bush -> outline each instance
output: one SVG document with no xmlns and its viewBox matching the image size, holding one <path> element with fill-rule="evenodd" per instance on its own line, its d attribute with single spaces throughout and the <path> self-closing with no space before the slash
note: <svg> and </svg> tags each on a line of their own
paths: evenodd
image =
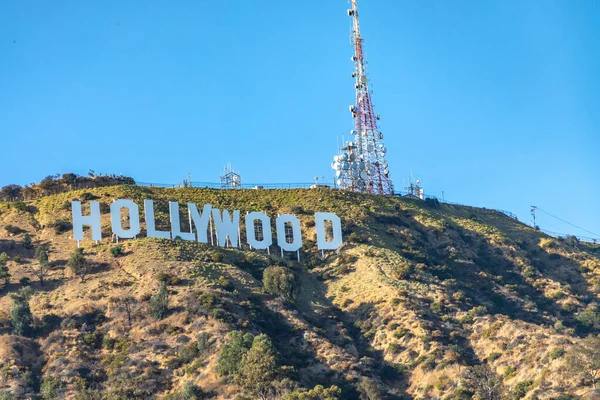
<svg viewBox="0 0 600 400">
<path fill-rule="evenodd" d="M 242 360 L 238 374 L 235 378 L 235 381 L 253 394 L 258 395 L 262 393 L 267 393 L 276 379 L 278 374 L 278 368 L 277 363 L 278 355 L 270 339 L 266 335 L 262 334 L 255 337 L 249 350 L 242 356 Z"/>
<path fill-rule="evenodd" d="M 40 393 L 43 400 L 52 400 L 60 398 L 64 395 L 64 391 L 65 387 L 64 383 L 57 379 L 51 376 L 45 376 L 41 384 L 40 389 Z"/>
<path fill-rule="evenodd" d="M 154 318 L 158 320 L 162 319 L 167 316 L 168 310 L 168 290 L 166 282 L 162 281 L 160 285 L 158 292 L 150 298 L 151 311 Z"/>
<path fill-rule="evenodd" d="M 378 382 L 371 378 L 367 377 L 363 377 L 359 382 L 358 389 L 361 395 L 361 399 L 376 400 L 383 399 L 384 395 L 380 386 Z"/>
<path fill-rule="evenodd" d="M 196 346 L 198 350 L 198 354 L 201 356 L 207 354 L 210 349 L 210 336 L 208 333 L 204 332 L 200 334 L 196 343 Z"/>
<path fill-rule="evenodd" d="M 415 266 L 411 263 L 407 262 L 403 262 L 402 264 L 396 265 L 393 266 L 393 274 L 395 278 L 401 280 L 408 279 L 413 273 L 415 269 Z"/>
<path fill-rule="evenodd" d="M 70 231 L 72 228 L 72 224 L 68 220 L 60 219 L 47 224 L 49 225 L 46 225 L 50 228 L 54 229 L 55 233 L 57 234 L 61 234 Z"/>
<path fill-rule="evenodd" d="M 33 316 L 30 309 L 29 300 L 31 293 L 30 288 L 22 288 L 17 294 L 10 294 L 13 302 L 10 312 L 11 322 L 14 334 L 24 336 L 28 336 L 32 331 Z"/>
<path fill-rule="evenodd" d="M 33 245 L 31 237 L 29 234 L 25 234 L 23 237 L 22 241 L 21 243 L 24 248 L 29 250 L 33 248 Z"/>
<path fill-rule="evenodd" d="M 156 274 L 155 279 L 159 282 L 165 282 L 166 284 L 171 286 L 180 284 L 182 279 L 178 276 L 171 273 L 165 272 L 160 272 Z"/>
<path fill-rule="evenodd" d="M 84 252 L 83 248 L 76 248 L 71 254 L 67 264 L 69 266 L 73 273 L 80 277 L 83 282 L 85 277 L 89 271 L 89 265 L 85 259 Z"/>
<path fill-rule="evenodd" d="M 215 251 L 213 251 L 210 256 L 213 262 L 222 262 L 224 258 L 223 254 L 219 252 Z"/>
<path fill-rule="evenodd" d="M 536 272 L 536 270 L 535 268 L 531 266 L 527 266 L 523 271 L 523 276 L 527 278 L 531 278 L 535 276 Z"/>
<path fill-rule="evenodd" d="M 112 247 L 111 246 L 110 251 L 111 255 L 116 258 L 122 256 L 124 253 L 123 248 L 121 245 L 117 245 Z"/>
<path fill-rule="evenodd" d="M 561 348 L 554 348 L 550 353 L 550 359 L 553 360 L 560 358 L 565 354 L 565 350 Z"/>
<path fill-rule="evenodd" d="M 567 301 L 562 305 L 562 309 L 566 312 L 568 313 L 572 313 L 576 311 L 577 309 L 577 305 L 576 303 L 571 301 Z"/>
<path fill-rule="evenodd" d="M 596 327 L 600 322 L 600 318 L 598 314 L 596 312 L 592 311 L 583 311 L 578 316 L 577 314 L 576 319 L 580 324 L 589 329 L 592 329 Z"/>
<path fill-rule="evenodd" d="M 503 376 L 505 377 L 503 378 L 508 378 L 512 376 L 516 371 L 516 369 L 512 366 L 508 366 L 505 370 Z"/>
<path fill-rule="evenodd" d="M 243 356 L 252 347 L 254 336 L 249 333 L 244 334 L 242 331 L 233 331 L 228 336 L 227 343 L 223 345 L 222 349 L 217 361 L 217 370 L 220 374 L 228 376 L 234 375 L 238 373 Z"/>
<path fill-rule="evenodd" d="M 296 299 L 299 291 L 299 281 L 295 273 L 291 270 L 285 267 L 277 266 L 270 266 L 264 270 L 263 277 L 263 284 L 265 289 L 268 293 L 281 296 L 292 302 Z"/>
<path fill-rule="evenodd" d="M 515 400 L 521 399 L 521 398 L 525 397 L 527 393 L 531 388 L 533 384 L 533 381 L 523 381 L 518 383 L 517 384 L 512 393 L 512 394 L 511 398 Z"/>
<path fill-rule="evenodd" d="M 233 291 L 235 287 L 234 286 L 228 279 L 223 276 L 220 276 L 217 281 L 217 284 L 223 289 L 227 291 Z"/>
<path fill-rule="evenodd" d="M 353 232 L 348 235 L 347 240 L 349 243 L 353 243 L 357 244 L 366 243 L 368 242 L 368 237 L 363 235 L 359 235 L 354 232 Z"/>
<path fill-rule="evenodd" d="M 10 279 L 11 275 L 7 266 L 6 267 L 6 263 L 8 259 L 8 255 L 5 253 L 1 253 L 0 256 L 0 280 L 4 280 L 5 285 L 7 285 L 10 283 Z"/>
<path fill-rule="evenodd" d="M 29 277 L 21 277 L 19 281 L 21 285 L 25 286 L 29 286 L 31 282 Z"/>
<path fill-rule="evenodd" d="M 390 343 L 388 347 L 388 352 L 392 354 L 396 354 L 400 352 L 401 350 L 401 346 L 397 343 Z"/>
<path fill-rule="evenodd" d="M 168 400 L 200 400 L 206 398 L 205 393 L 198 387 L 194 385 L 191 381 L 187 381 L 181 391 L 173 394 L 168 395 L 163 399 Z"/>
</svg>

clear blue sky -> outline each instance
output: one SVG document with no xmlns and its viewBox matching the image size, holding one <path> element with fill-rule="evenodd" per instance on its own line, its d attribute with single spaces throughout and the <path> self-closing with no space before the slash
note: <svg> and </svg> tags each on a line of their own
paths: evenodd
<svg viewBox="0 0 600 400">
<path fill-rule="evenodd" d="M 354 102 L 349 21 L 346 0 L 245 0 L 145 1 L 49 1 L 6 0 L 0 3 L 0 185 L 36 183 L 48 174 L 95 171 L 127 174 L 143 182 L 177 183 L 191 172 L 194 181 L 217 181 L 225 162 L 231 161 L 247 182 L 310 182 L 314 176 L 331 176 L 330 166 L 337 139 L 353 128 L 348 106 Z M 600 161 L 600 3 L 594 0 L 480 0 L 359 0 L 359 8 L 377 114 L 381 114 L 392 178 L 399 188 L 411 171 L 423 181 L 427 193 L 462 203 L 510 210 L 526 221 L 532 204 L 600 234 Z M 542 228 L 591 236 L 540 214 Z"/>
</svg>

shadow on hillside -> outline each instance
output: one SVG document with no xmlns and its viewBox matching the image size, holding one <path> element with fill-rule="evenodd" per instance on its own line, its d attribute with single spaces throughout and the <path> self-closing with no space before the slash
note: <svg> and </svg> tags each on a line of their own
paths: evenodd
<svg viewBox="0 0 600 400">
<path fill-rule="evenodd" d="M 297 305 L 300 312 L 305 321 L 310 325 L 312 330 L 325 338 L 332 343 L 344 350 L 346 354 L 353 357 L 352 363 L 346 371 L 331 371 L 332 376 L 336 377 L 335 381 L 325 376 L 314 376 L 316 382 L 324 385 L 335 383 L 343 389 L 343 399 L 359 399 L 359 394 L 356 389 L 359 382 L 359 377 L 370 377 L 382 383 L 382 389 L 386 394 L 385 398 L 391 400 L 412 399 L 406 392 L 408 385 L 408 378 L 394 366 L 384 360 L 384 352 L 373 348 L 369 340 L 357 325 L 363 319 L 368 319 L 372 315 L 376 315 L 377 311 L 373 303 L 365 303 L 353 310 L 346 312 L 335 306 L 327 295 L 327 285 L 310 274 L 308 276 L 312 291 L 310 296 L 302 296 Z M 353 385 L 348 382 L 347 376 L 354 376 Z"/>
<path fill-rule="evenodd" d="M 433 215 L 438 219 L 443 220 L 446 228 L 442 231 L 431 229 L 416 220 L 412 211 L 403 209 L 401 212 L 372 214 L 373 219 L 384 226 L 380 229 L 370 229 L 371 242 L 379 247 L 390 243 L 390 228 L 406 228 L 410 231 L 402 230 L 394 245 L 401 255 L 412 262 L 425 264 L 427 272 L 442 280 L 456 279 L 455 289 L 465 293 L 470 300 L 462 303 L 462 308 L 466 311 L 470 308 L 483 305 L 493 314 L 501 314 L 531 323 L 549 325 L 553 323 L 552 317 L 564 318 L 563 309 L 558 303 L 546 297 L 542 291 L 533 286 L 508 256 L 525 258 L 528 263 L 536 267 L 542 276 L 572 287 L 578 295 L 590 298 L 594 296 L 580 271 L 577 263 L 556 254 L 546 255 L 528 241 L 530 234 L 521 223 L 493 212 L 484 214 L 485 224 L 497 226 L 500 231 L 517 238 L 517 242 L 512 242 L 502 249 L 494 245 L 482 234 L 474 230 L 463 228 L 445 214 Z M 532 230 L 534 241 L 543 235 Z M 520 250 L 510 250 L 511 246 L 520 247 Z M 468 217 L 478 221 L 477 214 Z M 568 322 L 571 326 L 574 322 L 572 318 Z M 430 284 L 439 284 L 439 282 L 426 282 Z M 416 276 L 411 279 L 424 279 Z"/>
<path fill-rule="evenodd" d="M 472 300 L 472 306 L 485 305 L 492 314 L 501 314 L 530 323 L 548 325 L 553 324 L 553 317 L 561 319 L 565 317 L 562 307 L 555 301 L 545 296 L 544 292 L 533 285 L 532 281 L 525 278 L 522 271 L 507 256 L 508 246 L 503 249 L 490 243 L 486 237 L 477 232 L 465 229 L 449 221 L 450 226 L 464 239 L 468 238 L 464 245 L 477 249 L 476 255 L 472 260 L 474 264 L 464 264 L 438 251 L 439 260 L 450 266 L 449 270 L 437 275 L 441 278 L 450 277 L 461 283 L 460 287 Z M 509 256 L 523 258 L 537 269 L 542 276 L 565 285 L 571 285 L 579 296 L 594 297 L 576 262 L 555 254 L 549 256 L 532 248 L 526 248 L 518 255 L 516 251 Z M 569 325 L 574 325 L 573 317 L 564 321 Z M 527 306 L 528 302 L 534 303 L 535 307 Z"/>
<path fill-rule="evenodd" d="M 86 279 L 90 276 L 102 273 L 111 270 L 111 264 L 104 262 L 98 262 L 87 259 L 86 264 L 87 269 L 85 275 Z M 63 268 L 68 269 L 68 260 L 60 259 L 52 260 L 53 270 Z"/>
</svg>

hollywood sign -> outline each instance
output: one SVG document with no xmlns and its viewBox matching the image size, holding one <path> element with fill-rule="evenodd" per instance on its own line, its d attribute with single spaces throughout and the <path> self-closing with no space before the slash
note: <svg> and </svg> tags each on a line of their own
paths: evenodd
<svg viewBox="0 0 600 400">
<path fill-rule="evenodd" d="M 187 203 L 189 226 L 189 231 L 182 231 L 178 202 L 169 202 L 170 231 L 156 230 L 154 204 L 153 200 L 144 200 L 144 213 L 146 225 L 146 236 L 150 238 L 177 239 L 207 243 L 214 244 L 213 231 L 216 237 L 216 245 L 223 247 L 241 247 L 240 210 L 235 210 L 231 213 L 227 210 L 214 209 L 211 204 L 205 204 L 201 213 L 195 204 Z M 141 233 L 139 207 L 134 201 L 119 199 L 110 204 L 110 211 L 112 232 L 116 239 L 134 239 Z M 318 249 L 322 251 L 327 250 L 337 250 L 343 244 L 342 237 L 341 220 L 336 214 L 327 212 L 315 212 L 314 216 Z M 245 215 L 246 241 L 251 248 L 268 250 L 273 243 L 270 217 L 262 212 L 250 212 Z M 81 201 L 72 201 L 73 237 L 78 242 L 84 239 L 84 226 L 90 226 L 92 240 L 98 241 L 102 239 L 100 207 L 99 202 L 89 202 L 90 214 L 83 216 Z M 298 252 L 302 246 L 302 235 L 300 221 L 294 214 L 281 214 L 275 220 L 277 243 L 283 255 L 283 251 Z M 123 227 L 122 210 L 128 215 L 129 227 Z M 325 228 L 330 221 L 330 229 Z"/>
</svg>

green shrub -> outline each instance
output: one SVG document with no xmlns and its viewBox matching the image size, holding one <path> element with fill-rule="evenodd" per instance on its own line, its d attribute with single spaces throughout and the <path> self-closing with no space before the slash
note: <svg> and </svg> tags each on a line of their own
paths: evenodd
<svg viewBox="0 0 600 400">
<path fill-rule="evenodd" d="M 511 398 L 515 400 L 521 399 L 521 398 L 525 397 L 527 393 L 531 388 L 533 384 L 533 381 L 523 381 L 518 383 L 515 387 L 512 392 Z"/>
<path fill-rule="evenodd" d="M 231 283 L 232 282 L 223 276 L 220 276 L 217 281 L 217 284 L 223 289 L 227 291 L 233 291 L 235 288 L 235 286 Z"/>
<path fill-rule="evenodd" d="M 513 366 L 508 366 L 505 370 L 503 376 L 505 377 L 503 378 L 508 378 L 515 374 L 516 370 Z"/>
<path fill-rule="evenodd" d="M 21 243 L 24 248 L 29 250 L 33 248 L 33 245 L 31 237 L 29 234 L 25 234 L 23 237 L 22 241 Z"/>
<path fill-rule="evenodd" d="M 86 260 L 84 254 L 84 248 L 76 248 L 71 254 L 67 263 L 73 273 L 80 277 L 83 282 L 86 276 L 89 271 L 90 267 L 89 263 Z"/>
<path fill-rule="evenodd" d="M 110 251 L 111 255 L 116 258 L 121 256 L 124 254 L 123 247 L 120 245 L 116 245 L 112 247 L 111 246 Z"/>
<path fill-rule="evenodd" d="M 561 348 L 554 348 L 550 353 L 550 359 L 553 360 L 560 358 L 565 354 L 565 350 Z"/>
<path fill-rule="evenodd" d="M 199 400 L 207 398 L 205 393 L 198 387 L 194 385 L 191 381 L 187 381 L 184 385 L 181 391 L 168 395 L 163 398 L 165 400 Z"/>
<path fill-rule="evenodd" d="M 150 298 L 151 311 L 154 318 L 158 320 L 162 319 L 167 316 L 168 310 L 168 290 L 166 282 L 162 281 L 160 284 L 158 292 Z"/>
<path fill-rule="evenodd" d="M 592 329 L 597 326 L 600 322 L 600 317 L 597 312 L 591 311 L 583 311 L 578 316 L 577 314 L 576 319 L 580 324 L 589 329 Z"/>
<path fill-rule="evenodd" d="M 571 301 L 567 301 L 562 305 L 562 309 L 566 312 L 571 313 L 575 312 L 577 309 L 577 305 L 576 303 Z"/>
<path fill-rule="evenodd" d="M 501 357 L 501 353 L 496 352 L 492 352 L 488 357 L 488 361 L 491 362 L 495 361 L 496 360 Z"/>
<path fill-rule="evenodd" d="M 352 232 L 348 235 L 347 240 L 348 242 L 358 244 L 367 243 L 369 239 L 368 238 L 367 236 L 363 235 L 358 235 L 356 232 Z"/>
<path fill-rule="evenodd" d="M 180 277 L 174 274 L 166 272 L 160 272 L 155 275 L 155 279 L 159 282 L 164 282 L 168 285 L 172 285 L 171 286 L 180 284 L 182 280 L 181 279 Z"/>
<path fill-rule="evenodd" d="M 10 283 L 10 279 L 11 275 L 7 266 L 6 263 L 8 260 L 8 255 L 5 253 L 0 253 L 0 280 L 4 281 L 5 285 L 7 285 Z"/>
<path fill-rule="evenodd" d="M 359 382 L 358 389 L 361 394 L 361 398 L 367 399 L 371 399 L 375 400 L 384 398 L 384 395 L 380 385 L 377 381 L 369 377 L 363 377 Z"/>
<path fill-rule="evenodd" d="M 394 338 L 399 339 L 403 338 L 408 332 L 409 331 L 405 328 L 400 327 L 394 331 L 393 336 Z"/>
<path fill-rule="evenodd" d="M 475 317 L 476 316 L 483 316 L 487 314 L 488 312 L 487 308 L 484 306 L 477 306 L 468 311 L 468 314 Z"/>
<path fill-rule="evenodd" d="M 211 339 L 209 334 L 205 332 L 204 332 L 200 334 L 196 343 L 196 346 L 198 350 L 198 354 L 201 356 L 206 354 L 209 352 L 211 344 L 210 341 Z"/>
<path fill-rule="evenodd" d="M 87 333 L 83 336 L 83 341 L 88 345 L 93 348 L 101 348 L 103 343 L 103 334 L 99 333 L 91 332 Z"/>
<path fill-rule="evenodd" d="M 40 386 L 40 393 L 43 400 L 53 400 L 57 399 L 62 398 L 64 394 L 65 386 L 63 382 L 51 376 L 45 376 Z"/>
<path fill-rule="evenodd" d="M 388 347 L 388 352 L 392 354 L 396 354 L 400 352 L 402 348 L 398 343 L 390 343 Z"/>
<path fill-rule="evenodd" d="M 295 301 L 299 291 L 299 281 L 295 273 L 291 270 L 285 267 L 277 266 L 270 266 L 264 270 L 263 277 L 263 284 L 265 289 L 268 293 L 284 297 L 289 301 Z"/>
<path fill-rule="evenodd" d="M 244 333 L 240 331 L 233 331 L 227 336 L 227 341 L 222 348 L 217 361 L 217 370 L 220 374 L 228 376 L 235 375 L 239 370 L 242 359 L 244 355 L 251 348 L 254 337 L 251 333 Z"/>
<path fill-rule="evenodd" d="M 59 219 L 47 224 L 48 227 L 54 229 L 55 233 L 57 234 L 61 234 L 69 231 L 72 229 L 72 225 L 70 221 L 63 219 Z"/>
<path fill-rule="evenodd" d="M 211 251 L 211 257 L 212 261 L 217 262 L 222 262 L 224 258 L 223 254 L 217 251 L 213 251 L 212 253 Z"/>
<path fill-rule="evenodd" d="M 263 393 L 267 393 L 278 376 L 278 354 L 268 336 L 262 334 L 255 337 L 250 348 L 242 357 L 242 361 L 235 380 L 241 386 L 254 395 L 259 395 Z"/>
<path fill-rule="evenodd" d="M 31 295 L 31 288 L 23 288 L 18 292 L 11 295 L 13 302 L 10 312 L 11 322 L 13 329 L 13 333 L 17 335 L 26 336 L 30 335 L 32 331 L 33 316 L 30 309 L 29 303 L 29 299 Z"/>
</svg>

